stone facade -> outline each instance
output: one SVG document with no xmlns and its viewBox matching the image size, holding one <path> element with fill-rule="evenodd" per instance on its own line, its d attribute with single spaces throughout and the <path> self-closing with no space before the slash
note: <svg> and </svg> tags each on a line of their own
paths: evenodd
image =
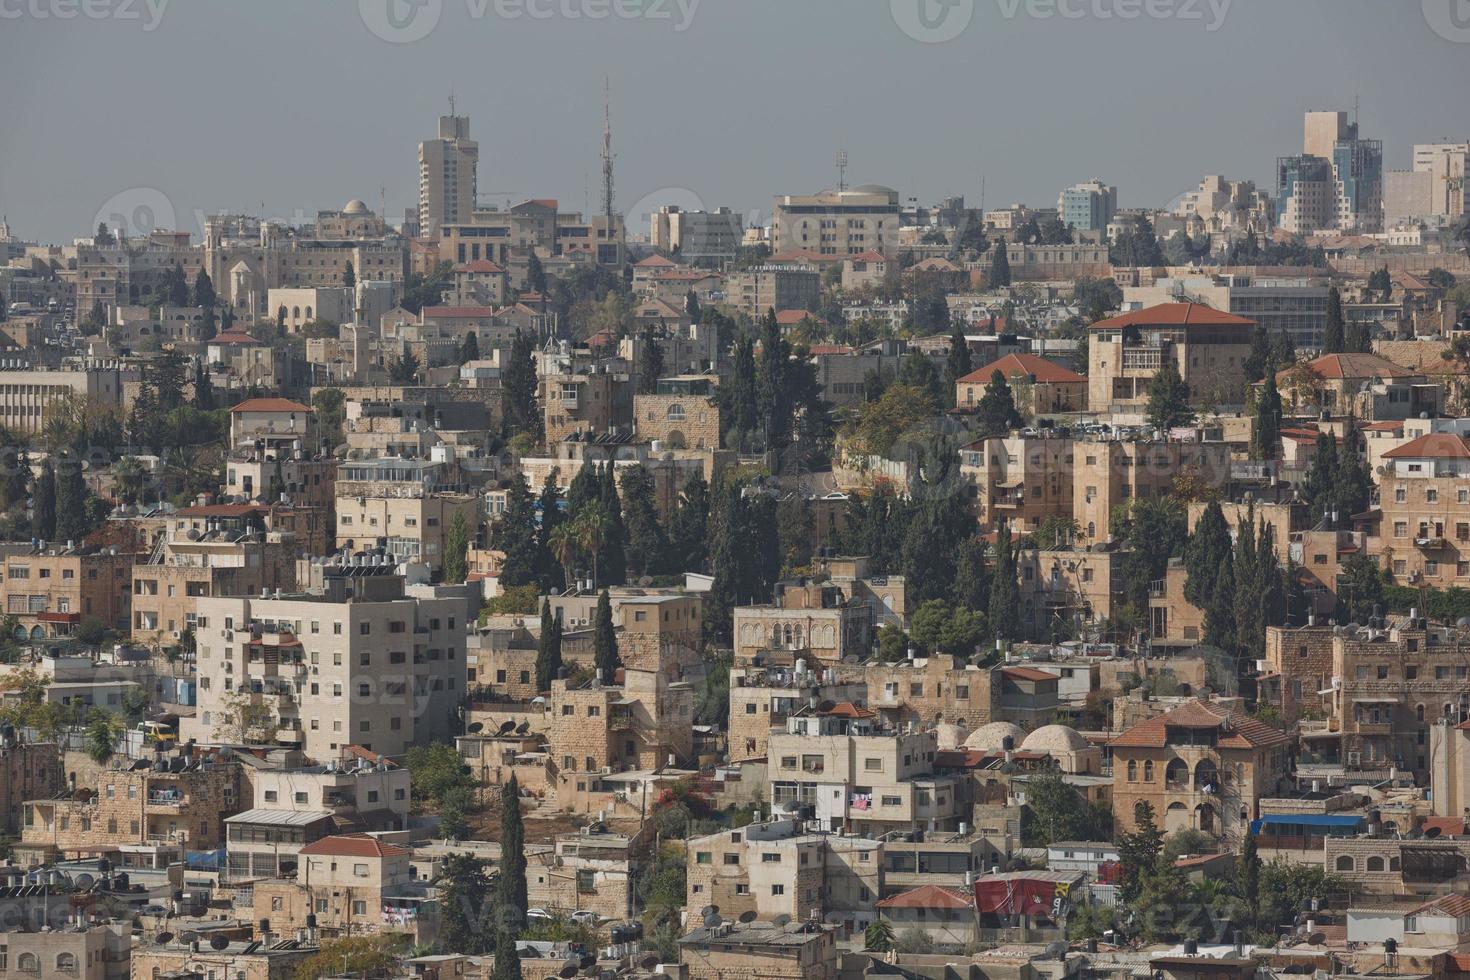
<svg viewBox="0 0 1470 980">
<path fill-rule="evenodd" d="M 671 449 L 714 449 L 720 447 L 720 411 L 714 399 L 704 394 L 639 394 L 634 397 L 634 417 L 639 439 L 654 440 Z"/>
<path fill-rule="evenodd" d="M 895 725 L 913 724 L 925 727 L 941 724 L 954 724 L 971 731 L 993 720 L 995 708 L 992 695 L 991 671 L 968 664 L 963 659 L 944 654 L 891 664 L 877 663 L 838 668 L 838 676 L 861 682 L 866 686 L 869 707 L 877 711 L 884 720 Z"/>
</svg>

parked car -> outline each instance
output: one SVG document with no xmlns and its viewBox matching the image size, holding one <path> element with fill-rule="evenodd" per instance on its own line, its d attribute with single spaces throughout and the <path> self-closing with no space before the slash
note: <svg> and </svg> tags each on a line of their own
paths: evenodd
<svg viewBox="0 0 1470 980">
<path fill-rule="evenodd" d="M 544 908 L 534 907 L 527 910 L 526 915 L 527 919 L 534 919 L 551 920 L 555 917 Z"/>
<path fill-rule="evenodd" d="M 575 923 L 583 925 L 596 926 L 600 923 L 600 917 L 594 912 L 590 910 L 578 910 L 571 913 L 570 920 Z"/>
</svg>

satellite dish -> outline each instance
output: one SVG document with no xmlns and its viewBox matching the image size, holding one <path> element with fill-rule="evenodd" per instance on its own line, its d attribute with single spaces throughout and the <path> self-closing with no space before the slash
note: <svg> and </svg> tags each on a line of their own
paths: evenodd
<svg viewBox="0 0 1470 980">
<path fill-rule="evenodd" d="M 718 913 L 719 909 L 718 905 L 711 904 L 704 906 L 700 913 L 703 918 Z"/>
<path fill-rule="evenodd" d="M 791 920 L 791 915 L 783 913 L 776 916 L 772 919 L 772 926 L 776 928 L 782 928 L 789 924 Z"/>
<path fill-rule="evenodd" d="M 1438 826 L 1432 826 L 1424 829 L 1424 837 L 1427 839 L 1436 839 L 1442 834 L 1442 828 Z"/>
<path fill-rule="evenodd" d="M 484 726 L 482 722 L 473 722 L 467 728 L 467 732 L 470 734 L 478 734 L 483 730 Z"/>
<path fill-rule="evenodd" d="M 823 700 L 818 704 L 817 709 L 820 712 L 829 712 L 835 708 L 836 704 L 833 700 Z"/>
<path fill-rule="evenodd" d="M 501 725 L 497 734 L 500 736 L 504 736 L 510 732 L 515 728 L 516 723 L 512 721 L 507 721 Z"/>
<path fill-rule="evenodd" d="M 525 735 L 529 732 L 530 724 L 528 720 L 519 724 L 515 729 L 515 735 Z"/>
<path fill-rule="evenodd" d="M 646 971 L 653 971 L 661 962 L 659 955 L 651 952 L 638 961 L 638 965 Z"/>
<path fill-rule="evenodd" d="M 723 924 L 724 919 L 717 913 L 712 913 L 704 918 L 703 925 L 706 929 L 716 929 Z"/>
<path fill-rule="evenodd" d="M 1307 939 L 1308 944 L 1314 946 L 1323 945 L 1326 940 L 1325 933 L 1317 932 L 1308 936 Z"/>
<path fill-rule="evenodd" d="M 748 910 L 738 915 L 738 922 L 742 924 L 749 924 L 755 921 L 757 917 L 757 913 L 753 910 Z"/>
<path fill-rule="evenodd" d="M 173 941 L 174 937 L 172 933 L 166 931 L 158 934 L 155 939 L 156 944 L 161 946 L 166 945 Z"/>
<path fill-rule="evenodd" d="M 221 951 L 228 947 L 230 943 L 229 938 L 222 934 L 216 934 L 210 941 L 211 948 L 217 951 Z"/>
<path fill-rule="evenodd" d="M 566 980 L 576 976 L 580 968 L 580 962 L 576 959 L 568 959 L 559 972 L 558 976 Z"/>
</svg>

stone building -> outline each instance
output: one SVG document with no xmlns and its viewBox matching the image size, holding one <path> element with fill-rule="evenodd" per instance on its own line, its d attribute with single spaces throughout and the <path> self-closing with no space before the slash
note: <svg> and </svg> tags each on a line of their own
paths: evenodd
<svg viewBox="0 0 1470 980">
<path fill-rule="evenodd" d="M 671 757 L 680 761 L 692 757 L 694 690 L 688 682 L 670 681 L 658 672 L 625 668 L 622 685 L 602 684 L 594 681 L 577 687 L 564 678 L 553 681 L 548 705 L 553 722 L 548 733 L 547 753 L 564 783 L 574 773 L 654 769 L 666 765 Z"/>
<path fill-rule="evenodd" d="M 1036 530 L 1047 517 L 1070 519 L 1073 515 L 1074 481 L 1073 477 L 1074 443 L 1069 439 L 1013 435 L 979 440 L 963 446 L 960 451 L 961 474 L 971 485 L 970 492 L 977 520 L 982 529 L 989 530 L 1004 525 L 1011 526 L 1014 535 Z"/>
<path fill-rule="evenodd" d="M 833 930 L 825 928 L 810 929 L 806 922 L 789 922 L 780 926 L 765 922 L 737 923 L 728 921 L 716 927 L 700 926 L 680 939 L 680 961 L 689 980 L 729 980 L 736 977 L 759 977 L 765 980 L 835 980 L 839 973 L 839 959 Z"/>
<path fill-rule="evenodd" d="M 103 923 L 40 931 L 25 931 L 9 927 L 0 936 L 0 977 L 62 977 L 71 980 L 129 980 L 132 938 L 130 925 L 119 922 Z"/>
<path fill-rule="evenodd" d="M 28 742 L 9 737 L 0 736 L 0 830 L 9 835 L 16 835 L 21 828 L 26 801 L 53 798 L 62 791 L 65 783 L 60 748 L 56 742 Z"/>
<path fill-rule="evenodd" d="M 1188 479 L 1215 490 L 1222 488 L 1229 477 L 1230 447 L 1224 443 L 1201 443 L 1156 439 L 1145 441 L 1100 440 L 1078 441 L 1073 448 L 1073 513 L 1081 542 L 1087 544 L 1106 540 L 1114 534 L 1113 516 L 1117 508 L 1134 500 L 1166 496 L 1174 492 L 1176 480 Z"/>
<path fill-rule="evenodd" d="M 1470 586 L 1470 488 L 1465 480 L 1470 471 L 1470 439 L 1454 432 L 1434 432 L 1382 453 L 1385 472 L 1378 475 L 1379 491 L 1377 511 L 1370 511 L 1359 526 L 1369 531 L 1368 547 L 1398 584 L 1441 589 Z"/>
<path fill-rule="evenodd" d="M 1087 409 L 1087 379 L 1057 363 L 1036 355 L 1013 353 L 977 369 L 956 381 L 956 406 L 963 409 L 972 409 L 978 406 L 994 376 L 999 373 L 1009 386 L 1017 409 L 1027 418 L 1064 413 L 1082 412 Z"/>
<path fill-rule="evenodd" d="M 850 655 L 867 656 L 871 651 L 875 617 L 871 606 L 866 601 L 856 600 L 838 586 L 801 579 L 778 583 L 773 603 L 736 607 L 734 611 L 735 657 L 745 661 L 764 650 L 798 651 L 809 659 L 835 664 Z"/>
<path fill-rule="evenodd" d="M 1224 713 L 1201 701 L 1188 701 L 1175 709 L 1129 727 L 1111 740 L 1114 779 L 1113 814 L 1119 830 L 1136 830 L 1141 804 L 1151 804 L 1156 825 L 1167 833 L 1188 827 L 1225 840 L 1238 840 L 1258 815 L 1260 798 L 1275 794 L 1287 771 L 1287 754 L 1293 741 L 1289 734 L 1248 716 Z"/>
<path fill-rule="evenodd" d="M 799 674 L 792 665 L 751 664 L 733 666 L 730 673 L 728 735 L 728 752 L 732 762 L 766 758 L 771 731 L 784 729 L 787 717 L 800 707 L 826 701 L 864 703 L 867 696 L 867 687 L 860 678 L 837 680 L 832 671 L 807 672 L 804 668 Z"/>
<path fill-rule="evenodd" d="M 84 547 L 80 542 L 66 542 L 54 547 L 35 547 L 4 556 L 0 591 L 5 615 L 13 616 L 32 639 L 73 634 L 84 618 L 96 618 L 109 628 L 126 631 L 129 625 L 131 592 L 129 574 L 136 556 L 109 548 Z"/>
<path fill-rule="evenodd" d="M 429 898 L 427 889 L 414 881 L 411 850 L 367 835 L 340 835 L 321 838 L 301 848 L 295 878 L 277 878 L 255 881 L 252 890 L 254 921 L 268 921 L 273 932 L 289 935 L 308 928 L 307 915 L 314 915 L 316 927 L 324 937 L 385 933 L 406 933 L 416 942 L 429 942 L 436 933 L 435 922 L 436 901 Z"/>
<path fill-rule="evenodd" d="M 211 974 L 231 980 L 291 980 L 302 963 L 318 952 L 317 944 L 283 940 L 274 935 L 248 941 L 234 940 L 220 950 L 204 944 L 175 941 L 160 945 L 141 945 L 133 950 L 131 962 L 132 976 L 136 978 L 169 977 L 207 977 Z"/>
<path fill-rule="evenodd" d="M 530 860 L 527 870 L 528 901 L 530 905 L 566 914 L 581 910 L 592 911 L 603 919 L 620 920 L 634 918 L 634 884 L 639 869 L 633 838 L 623 834 L 593 831 L 585 828 L 581 832 L 557 835 L 551 852 Z"/>
<path fill-rule="evenodd" d="M 1195 402 L 1207 400 L 1217 405 L 1244 405 L 1247 387 L 1244 369 L 1255 327 L 1253 320 L 1192 303 L 1174 302 L 1127 312 L 1093 323 L 1089 329 L 1088 406 L 1093 412 L 1142 414 L 1148 400 L 1149 385 L 1167 357 L 1174 361 Z"/>
<path fill-rule="evenodd" d="M 876 711 L 885 723 L 898 727 L 906 725 L 929 727 L 940 724 L 952 724 L 971 731 L 989 723 L 993 719 L 995 708 L 992 686 L 992 672 L 969 663 L 963 658 L 943 653 L 893 663 L 869 663 L 856 667 L 844 666 L 837 669 L 837 676 L 862 683 L 866 687 L 868 707 Z"/>
<path fill-rule="evenodd" d="M 714 378 L 698 375 L 659 379 L 655 393 L 635 395 L 633 401 L 634 423 L 639 439 L 653 441 L 672 449 L 717 449 L 720 445 L 721 424 L 719 407 L 714 398 Z"/>
</svg>

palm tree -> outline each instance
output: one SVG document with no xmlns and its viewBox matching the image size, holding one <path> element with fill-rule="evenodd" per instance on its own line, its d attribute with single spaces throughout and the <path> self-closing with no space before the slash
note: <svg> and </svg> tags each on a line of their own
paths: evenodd
<svg viewBox="0 0 1470 980">
<path fill-rule="evenodd" d="M 609 523 L 607 516 L 600 505 L 594 504 L 585 508 L 572 524 L 577 530 L 578 541 L 582 550 L 591 554 L 593 563 L 593 580 L 595 586 L 598 582 L 598 558 L 603 547 Z"/>
<path fill-rule="evenodd" d="M 574 578 L 574 569 L 582 551 L 581 532 L 576 522 L 559 524 L 552 532 L 548 545 L 554 558 L 563 568 L 566 581 L 571 582 Z"/>
</svg>

